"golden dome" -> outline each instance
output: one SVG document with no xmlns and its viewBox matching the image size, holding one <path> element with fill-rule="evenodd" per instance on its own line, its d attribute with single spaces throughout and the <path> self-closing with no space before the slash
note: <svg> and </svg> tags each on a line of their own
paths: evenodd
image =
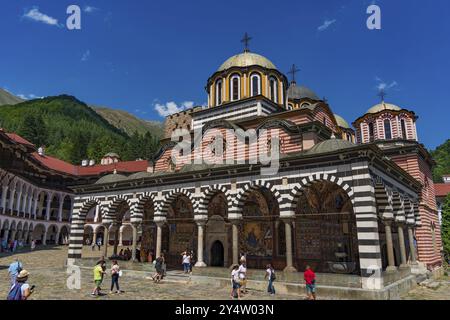
<svg viewBox="0 0 450 320">
<path fill-rule="evenodd" d="M 218 70 L 218 72 L 226 70 L 233 67 L 246 67 L 256 65 L 269 69 L 277 69 L 273 63 L 266 58 L 260 55 L 253 53 L 249 52 L 245 52 L 240 54 L 233 56 L 227 60 L 222 64 Z"/>
<path fill-rule="evenodd" d="M 336 114 L 334 114 L 334 116 L 339 127 L 346 128 L 346 129 L 350 129 L 350 127 L 348 123 L 345 119 L 340 116 Z"/>
<path fill-rule="evenodd" d="M 403 109 L 393 104 L 383 102 L 381 103 L 376 105 L 369 109 L 366 113 L 369 113 L 374 114 L 380 112 L 384 110 L 388 110 L 399 111 Z"/>
</svg>

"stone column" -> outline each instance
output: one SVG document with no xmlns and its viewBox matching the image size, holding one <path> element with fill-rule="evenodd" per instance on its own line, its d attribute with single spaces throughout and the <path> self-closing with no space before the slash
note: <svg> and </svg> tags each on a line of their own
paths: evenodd
<svg viewBox="0 0 450 320">
<path fill-rule="evenodd" d="M 45 245 L 47 244 L 47 231 L 45 231 L 43 237 L 43 239 L 42 244 Z"/>
<path fill-rule="evenodd" d="M 30 219 L 32 216 L 32 212 L 33 198 L 31 194 L 28 198 L 28 203 L 27 212 L 29 216 Z"/>
<path fill-rule="evenodd" d="M 17 210 L 17 216 L 20 216 L 20 213 L 22 201 L 22 191 L 19 191 L 18 195 L 17 196 L 16 208 Z"/>
<path fill-rule="evenodd" d="M 238 232 L 239 230 L 238 228 L 241 221 L 242 220 L 233 220 L 232 223 L 232 249 L 233 255 L 232 259 L 233 265 L 235 264 L 239 264 L 239 236 Z"/>
<path fill-rule="evenodd" d="M 14 241 L 16 236 L 17 231 L 16 230 L 12 230 L 11 233 L 11 240 Z"/>
<path fill-rule="evenodd" d="M 122 228 L 119 232 L 119 246 L 123 247 L 123 231 Z"/>
<path fill-rule="evenodd" d="M 37 215 L 38 205 L 38 195 L 34 200 L 34 202 L 32 212 L 32 218 L 35 219 L 36 219 Z"/>
<path fill-rule="evenodd" d="M 197 254 L 198 260 L 196 264 L 195 263 L 195 267 L 205 267 L 207 266 L 205 262 L 204 261 L 204 226 L 206 225 L 206 221 L 196 221 L 198 228 L 198 246 L 197 250 L 198 250 Z"/>
<path fill-rule="evenodd" d="M 162 248 L 161 249 L 162 243 L 162 228 L 164 224 L 163 222 L 158 222 L 156 223 L 157 227 L 157 233 L 156 250 L 156 258 L 160 257 Z"/>
<path fill-rule="evenodd" d="M 91 241 L 91 246 L 94 244 L 95 245 L 97 241 L 97 234 L 94 230 L 93 234 L 92 243 Z"/>
<path fill-rule="evenodd" d="M 104 242 L 103 251 L 103 255 L 105 258 L 106 260 L 108 257 L 107 252 L 108 252 L 107 250 L 109 242 L 109 230 L 110 224 L 104 224 L 105 229 L 104 234 Z"/>
<path fill-rule="evenodd" d="M 3 239 L 4 241 L 8 241 L 9 235 L 9 229 L 6 229 L 4 233 L 4 238 Z"/>
<path fill-rule="evenodd" d="M 283 270 L 286 272 L 295 272 L 297 271 L 293 265 L 293 258 L 292 237 L 292 231 L 291 220 L 286 219 L 285 221 L 284 219 L 285 227 L 286 247 L 286 268 Z"/>
<path fill-rule="evenodd" d="M 2 189 L 2 200 L 1 198 L 2 213 L 5 214 L 6 212 L 6 202 L 7 192 L 9 187 L 7 186 L 3 186 Z"/>
<path fill-rule="evenodd" d="M 120 227 L 122 227 L 119 225 L 115 225 L 116 230 L 115 228 L 114 239 L 114 243 L 113 254 L 116 255 L 117 255 L 119 241 L 118 237 L 119 238 Z"/>
<path fill-rule="evenodd" d="M 14 201 L 15 191 L 13 188 L 10 192 L 10 197 L 9 204 L 10 214 L 12 215 L 13 210 L 14 206 Z"/>
<path fill-rule="evenodd" d="M 398 226 L 398 238 L 399 242 L 401 259 L 401 263 L 400 268 L 404 268 L 408 267 L 407 262 L 406 251 L 404 234 L 403 225 L 401 224 L 399 225 Z"/>
<path fill-rule="evenodd" d="M 64 197 L 61 202 L 60 200 L 58 211 L 58 216 L 57 221 L 62 222 L 62 215 L 63 211 Z"/>
<path fill-rule="evenodd" d="M 385 220 L 384 222 L 385 226 L 385 230 L 387 246 L 388 264 L 388 266 L 386 270 L 388 272 L 393 272 L 397 270 L 396 266 L 395 265 L 395 260 L 394 253 L 392 236 L 391 227 L 391 221 Z"/>
<path fill-rule="evenodd" d="M 414 241 L 413 226 L 409 225 L 408 228 L 408 237 L 410 250 L 411 260 L 411 264 L 417 264 L 416 251 L 415 251 L 416 249 L 414 245 Z"/>
<path fill-rule="evenodd" d="M 27 209 L 27 203 L 28 199 L 27 194 L 24 194 L 23 198 L 22 207 L 22 212 L 24 213 L 23 217 L 25 218 L 26 217 Z"/>
<path fill-rule="evenodd" d="M 132 261 L 135 262 L 137 261 L 136 253 L 138 236 L 138 224 L 132 224 Z"/>
<path fill-rule="evenodd" d="M 26 239 L 26 244 L 30 244 L 32 240 L 32 233 L 33 233 L 31 230 L 27 232 Z"/>
<path fill-rule="evenodd" d="M 53 195 L 48 195 L 47 200 L 46 211 L 46 215 L 45 220 L 48 221 L 50 220 L 50 218 L 51 204 Z"/>
<path fill-rule="evenodd" d="M 55 244 L 57 247 L 60 243 L 59 244 L 60 231 L 58 231 L 55 236 Z"/>
</svg>

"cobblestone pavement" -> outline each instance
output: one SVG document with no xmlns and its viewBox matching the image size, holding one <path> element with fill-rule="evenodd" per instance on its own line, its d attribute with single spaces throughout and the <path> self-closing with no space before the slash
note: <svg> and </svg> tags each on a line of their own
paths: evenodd
<svg viewBox="0 0 450 320">
<path fill-rule="evenodd" d="M 405 300 L 450 300 L 450 277 L 444 277 L 436 281 L 441 285 L 437 289 L 433 289 L 425 287 L 419 286 L 412 290 L 406 295 L 402 297 Z"/>
<path fill-rule="evenodd" d="M 125 291 L 122 295 L 109 294 L 110 277 L 107 276 L 102 287 L 106 295 L 101 297 L 90 297 L 93 286 L 92 268 L 81 268 L 81 290 L 69 290 L 66 285 L 68 277 L 65 265 L 67 254 L 67 247 L 51 247 L 46 249 L 38 250 L 31 252 L 27 250 L 11 255 L 0 254 L 0 294 L 6 296 L 9 288 L 8 266 L 17 256 L 23 264 L 25 269 L 30 272 L 29 283 L 36 286 L 35 292 L 32 296 L 31 300 L 65 300 L 69 299 L 78 300 L 193 300 L 201 299 L 206 300 L 229 300 L 230 288 L 221 288 L 203 285 L 188 284 L 176 277 L 165 282 L 156 285 L 149 279 L 150 273 L 135 273 L 131 276 L 124 275 L 120 280 L 121 289 Z M 439 280 L 441 286 L 435 290 L 422 287 L 418 287 L 401 298 L 408 300 L 450 300 L 450 277 Z M 269 296 L 266 292 L 251 290 L 242 300 L 300 300 L 305 298 L 301 296 L 283 295 Z M 90 248 L 85 248 L 82 256 L 95 258 L 101 255 L 98 251 L 92 252 Z"/>
<path fill-rule="evenodd" d="M 68 276 L 64 265 L 67 254 L 67 247 L 57 247 L 32 252 L 26 251 L 13 255 L 0 254 L 0 293 L 6 296 L 9 289 L 8 265 L 18 256 L 25 269 L 31 273 L 28 282 L 36 286 L 35 292 L 30 299 L 35 300 L 45 299 L 54 300 L 65 300 L 69 299 L 82 300 L 88 299 L 113 300 L 192 300 L 200 299 L 207 300 L 229 300 L 230 290 L 226 288 L 221 288 L 187 284 L 183 282 L 163 282 L 155 285 L 152 280 L 147 279 L 151 274 L 142 272 L 142 275 L 126 277 L 126 273 L 120 280 L 121 290 L 126 291 L 120 295 L 114 294 L 109 294 L 110 277 L 107 276 L 102 287 L 103 291 L 107 295 L 100 297 L 91 297 L 90 294 L 93 288 L 93 281 L 92 268 L 81 268 L 81 290 L 68 290 L 66 284 Z M 304 297 L 276 295 L 274 299 L 265 292 L 251 291 L 241 300 L 298 300 Z M 98 251 L 93 253 L 89 248 L 85 248 L 82 256 L 99 257 Z"/>
</svg>

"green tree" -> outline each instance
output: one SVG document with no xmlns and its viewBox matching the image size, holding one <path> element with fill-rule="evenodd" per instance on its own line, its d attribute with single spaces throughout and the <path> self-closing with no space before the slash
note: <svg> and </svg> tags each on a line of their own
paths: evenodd
<svg viewBox="0 0 450 320">
<path fill-rule="evenodd" d="M 447 257 L 449 257 L 450 255 L 450 194 L 448 194 L 444 201 L 442 213 L 442 224 L 441 228 L 444 251 Z"/>
<path fill-rule="evenodd" d="M 38 146 L 44 146 L 47 142 L 47 128 L 43 119 L 40 114 L 35 114 L 29 113 L 31 114 L 26 114 L 24 118 L 23 117 L 23 122 L 20 128 L 19 133 L 20 135 L 29 141 Z"/>
<path fill-rule="evenodd" d="M 432 156 L 436 162 L 436 165 L 433 170 L 433 178 L 434 182 L 438 183 L 442 183 L 442 176 L 450 173 L 450 139 L 449 139 L 435 150 L 430 152 Z"/>
</svg>

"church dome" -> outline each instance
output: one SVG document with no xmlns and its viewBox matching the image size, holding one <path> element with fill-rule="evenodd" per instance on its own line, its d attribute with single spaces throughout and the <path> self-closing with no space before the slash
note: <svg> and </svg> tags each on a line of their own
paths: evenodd
<svg viewBox="0 0 450 320">
<path fill-rule="evenodd" d="M 340 127 L 344 128 L 349 129 L 351 128 L 347 121 L 343 118 L 340 116 L 336 114 L 334 114 L 334 116 L 339 127 Z"/>
<path fill-rule="evenodd" d="M 224 62 L 217 71 L 220 72 L 229 69 L 233 67 L 246 67 L 255 65 L 263 67 L 269 69 L 277 69 L 275 65 L 269 60 L 261 55 L 249 52 L 248 51 L 233 56 Z"/>
<path fill-rule="evenodd" d="M 122 181 L 127 180 L 127 177 L 123 175 L 117 174 L 110 174 L 105 176 L 104 176 L 95 182 L 95 184 L 106 184 L 118 182 Z"/>
<path fill-rule="evenodd" d="M 349 141 L 336 138 L 332 137 L 331 139 L 323 141 L 315 145 L 310 149 L 306 151 L 306 154 L 309 155 L 325 153 L 327 153 L 344 149 L 355 147 L 355 144 Z"/>
<path fill-rule="evenodd" d="M 366 113 L 374 114 L 382 111 L 385 110 L 399 111 L 403 109 L 393 104 L 383 102 L 381 103 L 376 105 L 370 108 Z"/>
<path fill-rule="evenodd" d="M 301 99 L 308 98 L 312 100 L 321 100 L 313 91 L 306 87 L 302 86 L 298 86 L 294 83 L 291 83 L 291 84 L 287 92 L 288 98 L 297 100 Z"/>
</svg>

